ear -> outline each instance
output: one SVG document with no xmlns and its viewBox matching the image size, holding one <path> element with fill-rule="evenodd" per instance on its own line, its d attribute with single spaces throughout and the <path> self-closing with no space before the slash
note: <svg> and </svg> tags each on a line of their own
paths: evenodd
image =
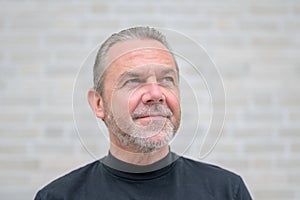
<svg viewBox="0 0 300 200">
<path fill-rule="evenodd" d="M 103 104 L 103 100 L 100 94 L 93 88 L 91 88 L 88 92 L 88 101 L 91 108 L 97 117 L 103 120 L 104 120 L 105 116 L 105 112 Z"/>
</svg>

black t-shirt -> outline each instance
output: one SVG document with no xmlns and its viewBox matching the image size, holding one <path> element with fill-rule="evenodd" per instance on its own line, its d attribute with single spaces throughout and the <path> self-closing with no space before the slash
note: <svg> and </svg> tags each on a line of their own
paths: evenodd
<svg viewBox="0 0 300 200">
<path fill-rule="evenodd" d="M 223 200 L 230 200 L 241 199 L 245 200 L 252 199 L 241 177 L 233 173 L 218 167 L 178 156 L 173 153 L 169 153 L 163 160 L 156 163 L 150 168 L 131 165 L 118 160 L 110 154 L 99 161 L 96 161 L 74 171 L 52 182 L 37 193 L 35 200 L 116 200 L 120 199 L 125 200 L 165 200 L 169 199 L 176 200 L 210 200 L 214 199 Z M 130 172 L 126 169 L 131 166 L 134 168 L 134 172 Z M 172 161 L 165 166 L 161 168 L 161 164 Z M 155 169 L 151 172 L 149 169 Z M 113 166 L 118 166 L 117 169 Z"/>
</svg>

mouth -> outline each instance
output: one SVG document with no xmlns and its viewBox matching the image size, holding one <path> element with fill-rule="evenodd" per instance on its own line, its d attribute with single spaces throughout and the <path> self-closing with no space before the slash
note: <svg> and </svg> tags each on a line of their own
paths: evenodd
<svg viewBox="0 0 300 200">
<path fill-rule="evenodd" d="M 160 120 L 165 119 L 171 117 L 168 115 L 156 114 L 152 114 L 150 115 L 143 115 L 133 116 L 132 119 L 135 120 L 140 120 L 138 119 L 144 120 L 142 119 L 149 120 Z"/>
</svg>

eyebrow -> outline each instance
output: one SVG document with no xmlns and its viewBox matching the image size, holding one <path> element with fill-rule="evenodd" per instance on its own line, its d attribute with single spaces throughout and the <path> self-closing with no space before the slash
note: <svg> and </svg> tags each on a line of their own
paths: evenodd
<svg viewBox="0 0 300 200">
<path fill-rule="evenodd" d="M 117 85 L 121 84 L 129 78 L 137 78 L 141 76 L 141 73 L 129 71 L 128 72 L 124 72 L 119 78 L 118 83 L 117 81 Z M 170 68 L 169 69 L 165 69 L 161 71 L 161 74 L 165 75 L 167 74 L 171 74 L 176 76 L 177 78 L 177 74 L 175 70 Z"/>
<path fill-rule="evenodd" d="M 166 74 L 171 74 L 176 75 L 177 74 L 175 70 L 173 69 L 164 69 L 161 73 L 165 75 Z"/>
<path fill-rule="evenodd" d="M 118 81 L 118 85 L 119 84 L 125 81 L 126 79 L 131 78 L 136 78 L 140 76 L 140 74 L 139 73 L 128 71 L 130 72 L 125 72 L 122 74 L 121 75 Z"/>
</svg>

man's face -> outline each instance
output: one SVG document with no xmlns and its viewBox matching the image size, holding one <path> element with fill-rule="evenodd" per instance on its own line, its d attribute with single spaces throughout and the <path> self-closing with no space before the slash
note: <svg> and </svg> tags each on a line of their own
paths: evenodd
<svg viewBox="0 0 300 200">
<path fill-rule="evenodd" d="M 157 41 L 153 40 L 132 40 L 118 43 L 111 47 L 108 53 L 108 60 L 109 66 L 106 74 L 104 88 L 104 103 L 105 115 L 104 119 L 110 132 L 116 136 L 123 145 L 130 146 L 147 151 L 161 148 L 167 144 L 172 139 L 180 124 L 180 110 L 178 80 L 178 73 L 173 58 L 163 45 Z"/>
</svg>

